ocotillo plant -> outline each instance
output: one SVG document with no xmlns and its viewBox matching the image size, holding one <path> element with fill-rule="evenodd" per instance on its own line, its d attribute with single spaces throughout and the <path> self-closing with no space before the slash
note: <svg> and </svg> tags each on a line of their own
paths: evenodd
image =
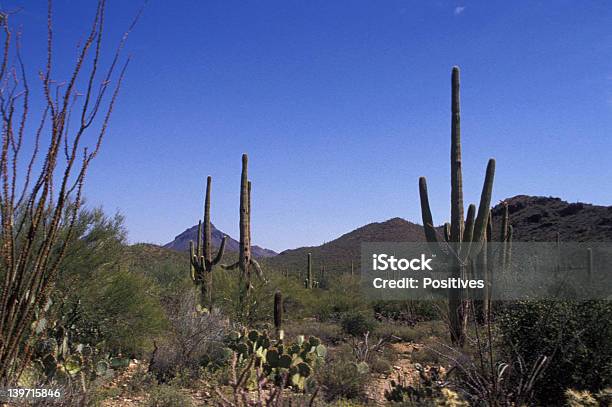
<svg viewBox="0 0 612 407">
<path fill-rule="evenodd" d="M 198 222 L 197 240 L 196 247 L 194 247 L 194 242 L 190 240 L 190 273 L 192 281 L 199 290 L 200 294 L 199 305 L 202 310 L 210 310 L 212 306 L 213 277 L 212 275 L 213 267 L 219 263 L 224 253 L 227 237 L 223 237 L 218 252 L 214 258 L 212 251 L 212 236 L 210 218 L 210 211 L 211 189 L 212 178 L 208 175 L 207 180 L 204 210 L 204 230 L 202 234 L 202 221 Z"/>
<path fill-rule="evenodd" d="M 490 159 L 487 166 L 485 178 L 477 214 L 475 207 L 468 209 L 468 220 L 464 221 L 461 154 L 460 122 L 459 83 L 459 67 L 454 67 L 452 71 L 451 137 L 451 219 L 447 242 L 448 249 L 447 253 L 451 271 L 451 277 L 456 278 L 464 277 L 469 260 L 480 252 L 485 235 L 491 199 L 495 167 L 495 159 Z M 449 294 L 449 312 L 450 334 L 452 342 L 460 346 L 464 343 L 467 319 L 466 306 L 463 289 L 450 289 Z M 424 230 L 427 240 L 437 246 L 441 243 L 433 223 L 427 191 L 426 177 L 421 177 L 419 181 L 421 208 Z"/>
<path fill-rule="evenodd" d="M 258 262 L 252 257 L 251 246 L 251 227 L 250 223 L 251 199 L 251 183 L 248 179 L 248 158 L 247 154 L 242 154 L 242 166 L 240 196 L 240 213 L 239 226 L 240 234 L 239 257 L 237 262 L 229 266 L 225 265 L 221 267 L 230 270 L 239 268 L 241 272 L 240 276 L 239 291 L 239 313 L 242 318 L 248 317 L 248 308 L 250 295 L 253 288 L 251 281 L 251 271 L 254 270 L 258 277 L 265 282 L 265 279 L 261 268 Z"/>
<path fill-rule="evenodd" d="M 276 330 L 277 338 L 281 340 L 283 339 L 282 321 L 283 315 L 282 294 L 280 290 L 276 290 L 274 297 L 274 325 Z"/>
</svg>

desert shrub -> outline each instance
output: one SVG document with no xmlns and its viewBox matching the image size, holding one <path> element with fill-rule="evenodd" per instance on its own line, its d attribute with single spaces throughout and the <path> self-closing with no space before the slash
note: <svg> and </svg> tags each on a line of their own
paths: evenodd
<svg viewBox="0 0 612 407">
<path fill-rule="evenodd" d="M 382 356 L 380 356 L 372 359 L 370 363 L 369 362 L 370 370 L 374 373 L 382 374 L 386 375 L 390 374 L 393 370 L 393 366 L 391 361 L 386 358 Z"/>
<path fill-rule="evenodd" d="M 327 406 L 332 407 L 362 407 L 366 405 L 361 403 L 353 400 L 341 399 L 340 399 L 330 404 L 327 404 Z"/>
<path fill-rule="evenodd" d="M 240 272 L 218 270 L 214 272 L 214 283 L 213 300 L 215 304 L 222 312 L 233 320 L 238 321 L 247 326 L 260 326 L 264 323 L 272 321 L 273 304 L 274 292 L 278 289 L 283 293 L 283 306 L 286 315 L 290 315 L 294 318 L 300 318 L 307 314 L 312 315 L 311 308 L 308 302 L 314 300 L 306 298 L 311 294 L 305 292 L 304 288 L 292 279 L 288 279 L 278 273 L 271 272 L 264 268 L 263 271 L 268 283 L 263 283 L 257 276 L 253 275 L 251 282 L 253 286 L 248 303 L 245 304 L 246 312 L 238 308 L 240 301 L 238 300 Z M 232 260 L 224 259 L 228 263 L 232 263 Z"/>
<path fill-rule="evenodd" d="M 562 403 L 565 389 L 587 390 L 594 393 L 610 386 L 612 378 L 612 349 L 609 345 L 612 341 L 612 303 L 604 301 L 572 302 L 566 301 L 531 301 L 511 304 L 499 312 L 498 325 L 503 336 L 504 349 L 507 354 L 518 353 L 529 365 L 540 355 L 547 355 L 550 359 L 549 365 L 535 390 L 535 396 L 539 402 L 546 405 Z"/>
<path fill-rule="evenodd" d="M 379 323 L 376 328 L 375 333 L 377 337 L 389 337 L 393 341 L 414 342 L 421 338 L 418 331 L 413 327 L 411 326 L 388 323 Z"/>
<path fill-rule="evenodd" d="M 324 397 L 327 402 L 343 399 L 358 400 L 363 400 L 365 397 L 365 390 L 368 379 L 368 372 L 361 369 L 357 361 L 352 354 L 350 347 L 341 347 L 333 354 L 333 358 L 330 358 L 323 369 L 319 373 L 318 381 L 324 390 Z"/>
<path fill-rule="evenodd" d="M 565 390 L 566 405 L 570 407 L 599 407 L 603 406 L 607 407 L 612 405 L 612 388 L 607 388 L 595 394 L 593 394 L 587 390 L 581 391 L 571 389 Z"/>
<path fill-rule="evenodd" d="M 375 321 L 371 318 L 361 312 L 348 312 L 342 315 L 341 324 L 343 331 L 347 334 L 356 337 L 361 337 L 367 333 L 373 331 L 376 325 Z"/>
<path fill-rule="evenodd" d="M 448 335 L 448 329 L 443 321 L 423 321 L 411 326 L 398 324 L 387 322 L 381 322 L 376 325 L 375 335 L 378 337 L 390 337 L 395 341 L 420 343 L 433 337 L 438 339 L 439 341 L 446 342 Z"/>
<path fill-rule="evenodd" d="M 106 216 L 101 209 L 92 209 L 82 208 L 79 213 L 70 245 L 60 267 L 60 277 L 51 298 L 52 302 L 46 317 L 46 327 L 45 336 L 54 338 L 59 344 L 67 339 L 70 350 L 74 351 L 78 344 L 89 344 L 101 351 L 113 354 L 122 353 L 137 356 L 142 355 L 150 342 L 149 338 L 159 332 L 163 326 L 164 318 L 162 309 L 156 295 L 157 287 L 152 280 L 141 274 L 130 271 L 120 265 L 125 253 L 125 231 L 121 215 L 111 217 Z"/>
<path fill-rule="evenodd" d="M 83 326 L 90 327 L 89 334 L 95 332 L 95 336 L 83 338 L 75 337 L 75 341 L 83 343 L 98 343 L 103 342 L 107 351 L 113 354 L 118 353 L 140 357 L 151 344 L 151 338 L 160 332 L 166 323 L 162 308 L 155 294 L 156 286 L 145 276 L 122 269 L 101 270 L 94 275 L 92 280 L 80 290 L 82 296 L 79 301 L 83 308 L 80 322 Z"/>
<path fill-rule="evenodd" d="M 342 314 L 349 312 L 371 312 L 371 306 L 361 293 L 359 281 L 349 275 L 341 275 L 330 280 L 328 290 L 319 290 L 316 295 L 311 295 L 310 299 L 312 302 L 310 307 L 313 313 L 320 321 L 337 320 L 341 318 Z"/>
<path fill-rule="evenodd" d="M 337 344 L 341 342 L 343 338 L 341 327 L 337 324 L 326 322 L 321 322 L 310 319 L 310 320 L 307 319 L 296 322 L 288 321 L 284 328 L 286 337 L 294 339 L 299 335 L 313 336 L 317 337 L 326 344 Z"/>
<path fill-rule="evenodd" d="M 436 352 L 429 348 L 420 348 L 414 350 L 411 354 L 411 361 L 414 363 L 418 363 L 426 365 L 438 365 L 447 361 Z"/>
<path fill-rule="evenodd" d="M 150 367 L 160 381 L 165 382 L 179 375 L 188 379 L 198 377 L 201 367 L 215 368 L 227 363 L 227 353 L 222 342 L 228 328 L 228 320 L 214 309 L 212 313 L 201 313 L 196 310 L 196 298 L 194 290 L 188 290 L 168 311 L 169 329 L 156 347 L 151 358 Z"/>
<path fill-rule="evenodd" d="M 146 404 L 147 407 L 189 407 L 193 405 L 192 400 L 177 387 L 164 384 L 161 385 L 153 386 L 150 391 Z"/>
<path fill-rule="evenodd" d="M 373 303 L 372 307 L 374 311 L 375 318 L 380 321 L 390 321 L 399 322 L 404 324 L 413 325 L 420 321 L 427 321 L 436 319 L 439 315 L 437 304 L 431 301 L 391 301 L 381 300 Z"/>
<path fill-rule="evenodd" d="M 443 375 L 438 368 L 433 367 L 425 370 L 421 365 L 417 364 L 415 367 L 419 375 L 410 381 L 399 373 L 397 379 L 390 380 L 388 389 L 385 392 L 385 398 L 395 406 L 404 406 L 408 407 L 427 406 L 434 407 L 442 406 L 465 407 L 469 406 L 468 402 L 461 397 L 457 392 L 447 388 Z"/>
<path fill-rule="evenodd" d="M 139 393 L 153 385 L 157 383 L 156 379 L 152 373 L 147 371 L 141 363 L 136 371 L 134 371 L 132 375 L 128 375 L 128 378 L 124 384 L 124 390 L 129 394 L 135 394 Z"/>
<path fill-rule="evenodd" d="M 87 399 L 87 405 L 93 407 L 101 407 L 109 404 L 109 400 L 111 400 L 120 396 L 122 391 L 120 388 L 113 386 L 102 386 L 102 385 L 90 390 Z M 69 406 L 82 405 L 77 403 L 72 404 L 68 403 Z M 53 406 L 55 404 L 50 404 Z"/>
</svg>

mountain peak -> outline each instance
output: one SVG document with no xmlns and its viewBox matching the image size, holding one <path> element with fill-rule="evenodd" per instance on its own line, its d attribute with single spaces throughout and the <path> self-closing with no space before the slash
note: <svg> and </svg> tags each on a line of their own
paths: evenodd
<svg viewBox="0 0 612 407">
<path fill-rule="evenodd" d="M 174 240 L 163 246 L 165 248 L 177 251 L 185 251 L 189 250 L 189 241 L 197 241 L 197 235 L 198 225 L 194 225 L 175 237 Z M 218 229 L 211 223 L 212 246 L 216 248 L 219 247 L 224 236 L 227 236 L 226 250 L 237 252 L 239 249 L 239 242 L 229 236 Z M 258 257 L 270 257 L 275 256 L 278 254 L 270 249 L 266 249 L 256 245 L 251 246 L 253 256 Z"/>
</svg>

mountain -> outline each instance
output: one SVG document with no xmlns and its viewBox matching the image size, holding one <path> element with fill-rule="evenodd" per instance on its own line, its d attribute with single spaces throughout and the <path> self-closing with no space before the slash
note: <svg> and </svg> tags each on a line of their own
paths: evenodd
<svg viewBox="0 0 612 407">
<path fill-rule="evenodd" d="M 558 233 L 562 241 L 612 241 L 612 206 L 600 206 L 583 203 L 569 203 L 558 198 L 535 196 L 519 195 L 505 200 L 509 205 L 510 223 L 514 229 L 513 241 L 555 241 Z M 284 251 L 269 260 L 266 264 L 280 271 L 291 270 L 305 271 L 307 254 L 312 252 L 313 269 L 317 274 L 324 265 L 326 271 L 336 271 L 349 272 L 352 261 L 356 271 L 359 266 L 361 242 L 408 241 L 424 241 L 425 237 L 421 226 L 400 218 L 395 218 L 382 222 L 368 224 L 320 246 L 298 248 Z M 501 202 L 492 209 L 495 237 L 501 221 L 503 206 Z"/>
<path fill-rule="evenodd" d="M 578 242 L 593 241 L 612 241 L 612 206 L 601 206 L 578 202 L 574 203 L 569 203 L 558 198 L 537 196 L 519 195 L 506 200 L 508 206 L 510 223 L 513 227 L 513 241 L 556 241 L 557 233 L 562 241 L 574 241 Z M 501 203 L 493 208 L 494 225 L 499 225 L 503 208 Z"/>
<path fill-rule="evenodd" d="M 578 202 L 571 203 L 552 197 L 518 195 L 505 200 L 509 206 L 510 222 L 514 229 L 513 241 L 555 241 L 558 233 L 562 241 L 612 241 L 612 206 L 601 206 Z M 367 224 L 320 246 L 304 247 L 286 250 L 279 254 L 253 245 L 253 254 L 258 257 L 266 257 L 266 265 L 277 270 L 305 270 L 307 253 L 312 253 L 313 269 L 318 273 L 323 265 L 326 271 L 350 272 L 351 261 L 356 270 L 359 266 L 361 242 L 408 241 L 425 241 L 422 226 L 400 218 L 393 218 L 386 221 Z M 198 226 L 194 226 L 179 235 L 164 247 L 183 252 L 188 249 L 189 240 L 195 240 Z M 503 206 L 500 202 L 492 210 L 494 222 L 494 237 L 501 222 Z M 213 226 L 213 245 L 217 247 L 220 243 L 223 233 Z M 231 251 L 237 251 L 239 244 L 236 240 L 229 238 L 227 249 Z"/>
<path fill-rule="evenodd" d="M 176 236 L 174 240 L 163 246 L 165 248 L 177 251 L 185 251 L 189 250 L 189 241 L 197 241 L 197 232 L 198 226 L 196 225 Z M 261 258 L 275 256 L 278 254 L 270 249 L 266 249 L 252 244 L 251 248 L 253 256 Z M 218 248 L 220 245 L 222 239 L 226 234 L 219 230 L 211 223 L 212 235 L 212 241 L 213 247 Z M 239 242 L 229 236 L 226 243 L 226 250 L 236 252 L 239 250 Z"/>
<path fill-rule="evenodd" d="M 350 272 L 351 261 L 356 271 L 359 267 L 360 259 L 361 242 L 374 242 L 421 241 L 425 239 L 422 226 L 412 223 L 401 218 L 393 218 L 383 222 L 371 223 L 354 230 L 320 246 L 298 248 L 284 251 L 267 261 L 266 264 L 278 270 L 305 270 L 307 254 L 312 252 L 313 271 L 318 272 L 324 266 L 326 272 Z"/>
</svg>

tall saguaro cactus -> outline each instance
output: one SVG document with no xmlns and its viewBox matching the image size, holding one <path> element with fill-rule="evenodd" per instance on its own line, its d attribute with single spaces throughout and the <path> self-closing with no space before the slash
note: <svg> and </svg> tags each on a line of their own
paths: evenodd
<svg viewBox="0 0 612 407">
<path fill-rule="evenodd" d="M 308 289 L 312 289 L 314 284 L 313 278 L 312 265 L 312 254 L 308 252 L 307 259 L 307 274 L 305 282 L 305 287 Z"/>
<path fill-rule="evenodd" d="M 284 335 L 283 334 L 282 326 L 283 312 L 283 308 L 282 295 L 281 291 L 277 289 L 274 296 L 274 324 L 277 336 L 277 338 L 282 340 Z"/>
<path fill-rule="evenodd" d="M 470 205 L 467 220 L 464 221 L 460 124 L 459 68 L 454 66 L 452 70 L 451 133 L 451 222 L 449 227 L 445 227 L 445 239 L 449 247 L 448 258 L 452 278 L 465 278 L 467 265 L 482 251 L 489 214 L 495 168 L 495 159 L 489 159 L 477 213 L 475 206 Z M 460 346 L 464 344 L 467 318 L 464 290 L 458 289 L 450 289 L 448 298 L 449 311 L 450 334 L 452 342 Z M 422 216 L 425 234 L 428 241 L 437 245 L 442 243 L 434 226 L 428 198 L 426 178 L 422 176 L 419 180 L 419 188 Z"/>
<path fill-rule="evenodd" d="M 221 266 L 226 269 L 231 270 L 239 268 L 240 272 L 239 304 L 241 317 L 247 317 L 249 300 L 253 287 L 251 283 L 251 271 L 254 270 L 258 277 L 265 282 L 262 270 L 258 262 L 252 257 L 251 244 L 251 225 L 250 221 L 251 207 L 251 183 L 248 179 L 248 158 L 247 154 L 242 154 L 242 166 L 240 196 L 240 210 L 239 227 L 240 233 L 239 258 L 237 262 L 228 266 Z"/>
<path fill-rule="evenodd" d="M 218 252 L 213 259 L 212 246 L 212 236 L 210 218 L 210 211 L 211 189 L 212 178 L 208 176 L 207 181 L 204 210 L 203 234 L 202 231 L 202 221 L 198 222 L 197 242 L 194 248 L 194 241 L 190 241 L 190 272 L 191 278 L 195 285 L 199 288 L 200 294 L 199 306 L 204 310 L 210 310 L 212 304 L 213 279 L 212 275 L 213 267 L 219 263 L 224 253 L 227 237 L 223 236 Z"/>
</svg>

